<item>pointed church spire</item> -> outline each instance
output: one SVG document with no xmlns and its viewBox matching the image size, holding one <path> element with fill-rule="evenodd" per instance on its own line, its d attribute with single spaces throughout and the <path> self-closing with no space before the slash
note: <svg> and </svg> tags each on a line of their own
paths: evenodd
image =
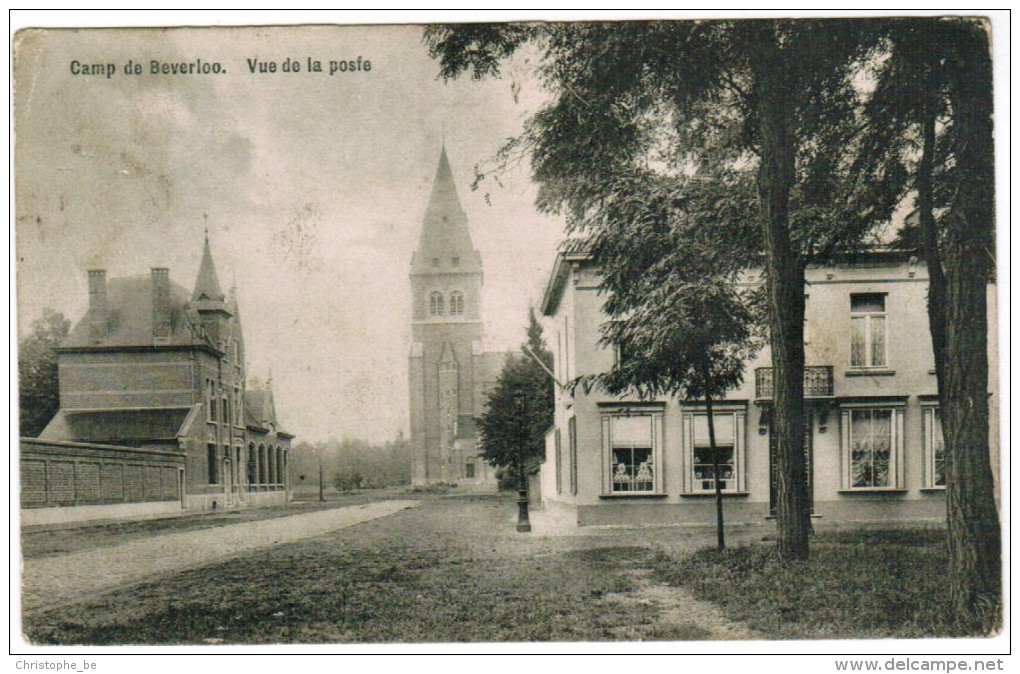
<svg viewBox="0 0 1020 674">
<path fill-rule="evenodd" d="M 442 148 L 425 215 L 418 246 L 415 256 L 414 269 L 419 271 L 448 272 L 457 267 L 456 272 L 481 271 L 481 260 L 472 243 L 466 215 L 459 200 L 451 167 L 444 144 Z"/>
<path fill-rule="evenodd" d="M 223 301 L 224 297 L 219 284 L 211 253 L 208 234 L 208 230 L 206 229 L 205 241 L 203 255 L 192 298 L 193 301 Z"/>
</svg>

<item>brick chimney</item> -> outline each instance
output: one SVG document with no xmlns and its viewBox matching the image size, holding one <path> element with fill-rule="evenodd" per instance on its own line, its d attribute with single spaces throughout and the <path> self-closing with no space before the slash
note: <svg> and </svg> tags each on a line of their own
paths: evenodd
<svg viewBox="0 0 1020 674">
<path fill-rule="evenodd" d="M 152 298 L 152 322 L 153 340 L 157 342 L 166 340 L 170 337 L 171 329 L 171 316 L 169 278 L 169 272 L 167 268 L 151 268 Z"/>
<path fill-rule="evenodd" d="M 102 342 L 106 336 L 109 311 L 107 295 L 106 271 L 101 269 L 88 270 L 89 301 L 90 321 L 90 340 L 93 344 Z"/>
</svg>

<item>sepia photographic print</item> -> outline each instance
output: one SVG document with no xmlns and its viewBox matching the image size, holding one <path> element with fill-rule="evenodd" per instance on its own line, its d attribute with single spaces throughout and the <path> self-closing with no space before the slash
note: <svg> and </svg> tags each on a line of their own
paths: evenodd
<svg viewBox="0 0 1020 674">
<path fill-rule="evenodd" d="M 794 669 L 800 652 L 825 670 L 1001 670 L 1009 648 L 1008 436 L 999 432 L 1009 379 L 1000 380 L 1000 306 L 1008 307 L 1008 240 L 999 246 L 1009 182 L 995 181 L 1008 129 L 1008 16 L 964 13 L 807 15 L 481 16 L 414 17 L 253 21 L 240 14 L 149 27 L 35 15 L 12 34 L 13 222 L 17 371 L 11 447 L 11 647 L 29 670 L 62 652 L 135 653 L 172 645 L 171 653 L 432 652 L 699 654 L 739 667 L 738 654 L 782 655 Z"/>
</svg>

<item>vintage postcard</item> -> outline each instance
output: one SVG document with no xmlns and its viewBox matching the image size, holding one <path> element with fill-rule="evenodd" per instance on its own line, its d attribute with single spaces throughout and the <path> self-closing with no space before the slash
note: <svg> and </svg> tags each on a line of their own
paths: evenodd
<svg viewBox="0 0 1020 674">
<path fill-rule="evenodd" d="M 774 653 L 778 642 L 857 639 L 856 646 L 804 647 L 802 653 L 883 652 L 877 668 L 935 669 L 954 648 L 973 670 L 1004 645 L 1000 504 L 1009 487 L 1000 439 L 999 286 L 1008 270 L 995 255 L 995 181 L 994 140 L 1008 120 L 992 103 L 1002 17 L 877 16 L 839 18 L 682 17 L 654 20 L 410 24 L 23 28 L 12 36 L 19 431 L 10 463 L 21 561 L 13 566 L 12 635 L 25 649 L 150 646 L 303 648 L 315 645 L 507 650 L 719 653 Z M 925 660 L 894 656 L 902 639 L 924 639 Z M 871 663 L 832 656 L 838 669 Z"/>
</svg>

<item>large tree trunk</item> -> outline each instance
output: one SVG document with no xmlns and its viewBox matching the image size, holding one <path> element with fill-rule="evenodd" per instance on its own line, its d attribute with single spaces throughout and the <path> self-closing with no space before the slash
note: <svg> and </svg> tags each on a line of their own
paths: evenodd
<svg viewBox="0 0 1020 674">
<path fill-rule="evenodd" d="M 720 459 L 716 442 L 714 422 L 713 400 L 711 394 L 706 394 L 704 398 L 707 416 L 710 449 L 713 459 L 713 469 L 717 533 L 717 549 L 725 550 L 724 516 L 722 491 L 720 481 Z M 706 378 L 706 392 L 708 389 L 708 383 Z"/>
<path fill-rule="evenodd" d="M 994 269 L 994 172 L 992 130 L 991 65 L 986 25 L 968 23 L 957 26 L 957 39 L 952 40 L 946 66 L 953 113 L 957 190 L 941 241 L 945 286 L 944 382 L 940 382 L 942 419 L 946 448 L 946 493 L 950 556 L 950 592 L 953 612 L 962 625 L 976 625 L 990 608 L 1001 607 L 1001 532 L 990 460 L 987 335 L 987 288 Z"/>
<path fill-rule="evenodd" d="M 807 559 L 809 551 L 810 515 L 805 478 L 803 388 L 804 366 L 803 324 L 804 320 L 804 261 L 790 237 L 788 212 L 790 191 L 795 179 L 795 148 L 790 107 L 795 84 L 787 81 L 786 76 L 792 70 L 785 62 L 788 57 L 779 46 L 774 24 L 769 22 L 760 30 L 751 64 L 754 75 L 761 150 L 758 184 L 761 223 L 765 244 L 770 336 L 774 389 L 772 432 L 776 434 L 778 485 L 777 521 L 780 556 L 784 559 Z"/>
<path fill-rule="evenodd" d="M 933 171 L 936 135 L 936 123 L 939 110 L 939 89 L 936 60 L 930 55 L 925 76 L 927 94 L 921 123 L 922 139 L 922 151 L 916 176 L 918 213 L 921 231 L 922 251 L 929 274 L 928 307 L 929 325 L 935 357 L 935 367 L 940 398 L 944 398 L 942 387 L 945 381 L 944 367 L 947 360 L 945 346 L 945 307 L 946 285 L 938 242 L 938 234 L 934 218 L 934 188 Z"/>
</svg>

